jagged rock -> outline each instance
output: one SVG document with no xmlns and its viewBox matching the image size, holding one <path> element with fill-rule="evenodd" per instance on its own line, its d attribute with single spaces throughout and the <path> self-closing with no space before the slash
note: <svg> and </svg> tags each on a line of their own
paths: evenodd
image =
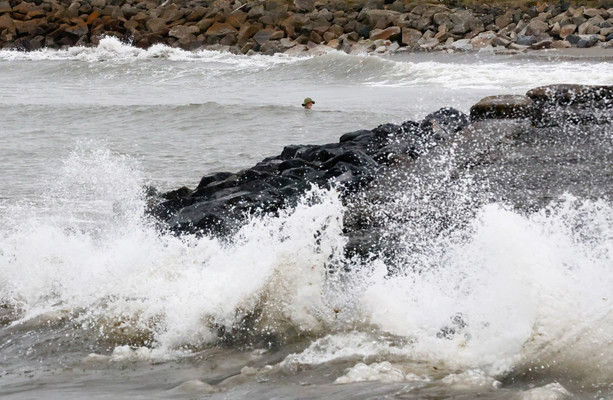
<svg viewBox="0 0 613 400">
<path fill-rule="evenodd" d="M 481 49 L 492 45 L 493 41 L 497 36 L 496 36 L 495 32 L 490 31 L 488 32 L 484 32 L 480 33 L 469 41 L 474 49 Z"/>
<path fill-rule="evenodd" d="M 399 19 L 401 14 L 395 11 L 374 9 L 367 10 L 363 10 L 359 15 L 358 20 L 364 20 L 368 24 L 371 29 L 384 29 L 388 27 L 392 24 Z"/>
<path fill-rule="evenodd" d="M 606 123 L 611 121 L 613 105 L 613 86 L 598 86 L 580 85 L 561 84 L 540 87 L 530 90 L 527 94 L 536 104 L 533 122 L 538 126 L 558 126 L 568 123 L 572 124 L 581 123 Z"/>
<path fill-rule="evenodd" d="M 400 37 L 401 31 L 401 27 L 394 26 L 382 30 L 380 29 L 375 29 L 370 32 L 369 40 L 377 40 L 381 39 L 386 40 L 395 40 Z"/>
<path fill-rule="evenodd" d="M 549 29 L 549 24 L 544 21 L 538 19 L 534 19 L 532 20 L 531 20 L 526 29 L 526 35 L 531 36 L 537 36 L 548 31 Z"/>
<path fill-rule="evenodd" d="M 561 27 L 560 30 L 559 36 L 564 39 L 565 38 L 569 35 L 574 34 L 574 33 L 576 30 L 577 26 L 574 24 L 568 24 Z"/>
<path fill-rule="evenodd" d="M 238 34 L 237 30 L 229 24 L 225 23 L 215 22 L 205 33 L 206 36 L 221 37 L 230 34 Z"/>
<path fill-rule="evenodd" d="M 451 14 L 449 16 L 453 26 L 450 30 L 450 33 L 454 34 L 458 34 L 462 35 L 471 32 L 475 35 L 485 30 L 482 22 L 477 18 L 468 10 L 463 10 Z"/>
<path fill-rule="evenodd" d="M 187 37 L 192 36 L 196 33 L 200 32 L 199 31 L 198 27 L 194 25 L 188 26 L 182 25 L 178 25 L 173 27 L 172 27 L 169 32 L 169 36 L 175 37 L 181 40 Z"/>
<path fill-rule="evenodd" d="M 592 18 L 592 17 L 601 16 L 601 11 L 597 9 L 593 8 L 588 8 L 583 11 L 583 15 Z"/>
<path fill-rule="evenodd" d="M 177 232 L 206 233 L 223 236 L 239 226 L 246 216 L 254 212 L 274 213 L 281 207 L 290 206 L 313 185 L 327 187 L 334 185 L 346 195 L 356 192 L 373 180 L 380 168 L 402 159 L 401 155 L 410 158 L 426 152 L 438 142 L 445 140 L 466 125 L 468 117 L 455 109 L 445 108 L 429 115 L 421 124 L 409 121 L 401 125 L 387 124 L 381 125 L 371 131 L 365 130 L 347 133 L 340 138 L 339 142 L 322 145 L 298 145 L 286 146 L 279 156 L 267 158 L 253 167 L 235 174 L 227 172 L 204 175 L 195 191 L 184 188 L 164 194 L 150 212 L 164 222 L 168 228 Z"/>
<path fill-rule="evenodd" d="M 495 23 L 498 28 L 502 29 L 506 27 L 512 22 L 513 22 L 513 14 L 511 11 L 507 11 L 504 15 L 499 16 L 495 19 Z"/>
<path fill-rule="evenodd" d="M 295 0 L 292 4 L 285 1 L 269 0 L 264 2 L 232 3 L 212 1 L 198 2 L 184 0 L 156 1 L 95 0 L 89 1 L 28 1 L 0 0 L 0 39 L 5 47 L 15 45 L 24 50 L 40 47 L 42 35 L 46 46 L 98 44 L 101 35 L 128 36 L 140 47 L 147 47 L 159 42 L 191 50 L 204 45 L 231 51 L 273 53 L 293 48 L 295 44 L 306 45 L 310 53 L 317 55 L 325 51 L 317 45 L 323 44 L 352 53 L 368 51 L 384 52 L 397 50 L 401 46 L 416 50 L 453 49 L 475 50 L 500 46 L 519 51 L 546 48 L 613 46 L 613 11 L 602 8 L 565 8 L 560 6 L 519 7 L 481 6 L 453 10 L 441 5 L 404 3 L 400 0 L 379 0 L 351 3 L 334 0 L 323 3 L 312 0 Z M 260 31 L 275 31 L 269 35 L 264 33 L 251 40 Z M 297 54 L 305 50 L 299 47 L 290 51 Z M 291 42 L 278 42 L 283 37 L 289 38 Z M 359 43 L 359 39 L 372 39 Z M 566 43 L 555 39 L 566 39 Z"/>
<path fill-rule="evenodd" d="M 401 40 L 403 44 L 410 47 L 414 47 L 417 46 L 417 41 L 421 38 L 423 34 L 419 31 L 415 29 L 409 28 L 402 28 L 402 36 Z"/>
<path fill-rule="evenodd" d="M 586 35 L 599 34 L 600 32 L 600 27 L 595 25 L 589 21 L 586 22 L 580 25 L 577 31 L 579 35 Z"/>
<path fill-rule="evenodd" d="M 66 27 L 65 32 L 81 37 L 79 36 L 86 35 L 89 31 L 89 30 L 88 26 L 85 21 L 81 21 L 76 25 L 70 27 Z"/>
<path fill-rule="evenodd" d="M 247 19 L 247 13 L 244 12 L 240 10 L 236 12 L 234 12 L 227 17 L 225 22 L 227 23 L 236 29 L 240 29 L 246 21 Z"/>
<path fill-rule="evenodd" d="M 252 38 L 257 32 L 261 30 L 261 26 L 260 26 L 256 24 L 250 25 L 252 24 L 245 24 L 247 25 L 243 25 L 238 33 L 237 37 L 238 43 L 240 46 L 244 46 L 250 38 Z"/>
</svg>

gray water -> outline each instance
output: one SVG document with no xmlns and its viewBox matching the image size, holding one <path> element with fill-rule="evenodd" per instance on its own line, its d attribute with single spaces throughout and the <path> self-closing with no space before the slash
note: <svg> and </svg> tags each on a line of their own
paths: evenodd
<svg viewBox="0 0 613 400">
<path fill-rule="evenodd" d="M 0 51 L 1 114 L 0 141 L 0 397 L 14 399 L 47 398 L 205 398 L 458 398 L 519 399 L 611 398 L 613 337 L 612 208 L 608 201 L 569 199 L 547 214 L 521 215 L 494 203 L 479 210 L 463 241 L 450 244 L 435 243 L 419 262 L 432 267 L 428 273 L 388 278 L 376 262 L 349 284 L 330 281 L 324 271 L 327 261 L 343 247 L 342 224 L 343 206 L 334 192 L 315 191 L 308 202 L 280 216 L 252 220 L 229 245 L 209 238 L 180 238 L 160 234 L 143 216 L 142 186 L 151 185 L 163 190 L 196 186 L 202 174 L 243 169 L 291 144 L 322 144 L 336 141 L 345 132 L 421 118 L 445 105 L 467 112 L 478 99 L 493 94 L 521 94 L 533 87 L 554 83 L 613 84 L 613 55 L 591 58 L 517 57 L 488 54 L 409 54 L 389 56 L 351 56 L 335 52 L 311 58 L 240 56 L 211 52 L 190 53 L 159 46 L 145 52 L 106 38 L 97 48 L 27 53 Z M 267 333 L 239 343 L 218 343 L 218 328 L 230 328 L 258 309 Z M 450 341 L 436 336 L 459 308 L 471 323 L 464 334 Z M 311 111 L 303 110 L 300 104 L 307 95 L 317 102 Z"/>
</svg>

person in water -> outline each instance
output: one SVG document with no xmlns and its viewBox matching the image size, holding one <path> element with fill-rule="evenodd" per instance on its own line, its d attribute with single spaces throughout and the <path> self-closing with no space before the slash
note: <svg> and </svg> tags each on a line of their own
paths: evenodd
<svg viewBox="0 0 613 400">
<path fill-rule="evenodd" d="M 311 98 L 308 97 L 304 99 L 302 106 L 306 109 L 311 109 L 312 107 L 315 103 Z"/>
</svg>

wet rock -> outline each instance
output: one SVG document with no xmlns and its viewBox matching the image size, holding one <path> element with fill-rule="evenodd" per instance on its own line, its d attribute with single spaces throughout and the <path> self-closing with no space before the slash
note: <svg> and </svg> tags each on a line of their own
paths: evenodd
<svg viewBox="0 0 613 400">
<path fill-rule="evenodd" d="M 529 46 L 535 43 L 536 41 L 536 37 L 532 35 L 518 35 L 516 40 L 516 44 L 525 46 Z"/>
<path fill-rule="evenodd" d="M 608 123 L 613 116 L 613 86 L 598 86 L 561 84 L 540 87 L 530 90 L 527 94 L 536 104 L 533 121 L 536 126 L 557 126 L 565 124 L 590 123 Z"/>
<path fill-rule="evenodd" d="M 579 48 L 587 48 L 592 47 L 601 40 L 600 39 L 599 37 L 595 35 L 590 36 L 586 35 L 578 35 L 578 39 L 575 45 Z"/>
<path fill-rule="evenodd" d="M 223 181 L 229 178 L 234 175 L 233 173 L 229 172 L 215 172 L 217 173 L 210 174 L 203 177 L 202 177 L 197 189 L 207 186 L 212 183 L 217 182 Z"/>
<path fill-rule="evenodd" d="M 472 121 L 488 119 L 507 119 L 532 118 L 533 111 L 531 98 L 527 96 L 513 95 L 501 95 L 497 96 L 490 96 L 481 100 L 470 109 L 470 117 Z"/>
<path fill-rule="evenodd" d="M 400 125 L 392 124 L 383 124 L 372 130 L 360 130 L 342 135 L 339 142 L 322 145 L 296 145 L 286 146 L 280 155 L 267 158 L 251 168 L 236 173 L 220 172 L 204 176 L 194 191 L 184 188 L 158 196 L 160 200 L 151 208 L 150 213 L 160 219 L 168 229 L 178 233 L 202 233 L 223 236 L 238 228 L 246 216 L 255 213 L 273 213 L 282 207 L 291 207 L 313 185 L 324 187 L 336 187 L 344 197 L 359 191 L 374 179 L 381 168 L 403 160 L 408 160 L 425 153 L 437 143 L 445 140 L 466 125 L 468 117 L 457 110 L 450 108 L 445 108 L 427 116 L 421 123 L 408 121 Z"/>
<path fill-rule="evenodd" d="M 227 172 L 204 176 L 195 191 L 183 188 L 161 196 L 162 200 L 151 210 L 169 230 L 179 233 L 204 233 L 223 236 L 237 229 L 248 215 L 255 213 L 276 213 L 281 208 L 294 206 L 298 200 L 312 185 L 337 188 L 345 201 L 352 202 L 355 196 L 386 184 L 381 182 L 383 175 L 391 177 L 390 185 L 398 184 L 396 173 L 398 168 L 420 169 L 431 165 L 428 161 L 429 154 L 447 149 L 462 152 L 472 148 L 473 154 L 464 154 L 460 164 L 479 174 L 485 166 L 496 162 L 507 154 L 501 147 L 515 146 L 514 142 L 554 138 L 545 142 L 555 147 L 560 139 L 558 127 L 551 133 L 535 128 L 525 129 L 543 116 L 553 116 L 552 120 L 579 124 L 610 123 L 613 106 L 613 86 L 554 85 L 532 89 L 526 96 L 493 96 L 482 100 L 471 109 L 471 119 L 478 122 L 469 123 L 468 117 L 456 109 L 445 108 L 430 114 L 421 122 L 407 121 L 401 124 L 383 124 L 372 130 L 362 130 L 346 133 L 337 142 L 323 145 L 287 145 L 281 154 L 267 158 L 253 167 L 234 174 Z M 377 234 L 377 224 L 365 214 L 360 216 L 360 203 L 356 204 L 347 218 L 345 229 L 349 243 L 345 249 L 346 255 L 367 258 L 380 253 L 384 239 Z M 532 177 L 505 173 L 503 177 L 494 177 L 492 182 L 496 183 L 498 178 L 508 198 L 515 199 L 511 192 L 517 187 L 519 193 L 526 193 L 525 182 Z M 512 122 L 511 118 L 533 118 L 533 121 Z M 477 145 L 474 149 L 465 144 L 466 139 Z M 387 237 L 384 242 L 393 245 L 393 238 Z M 579 135 L 568 138 L 590 136 Z"/>
<path fill-rule="evenodd" d="M 437 125 L 442 128 L 443 128 L 448 136 L 459 131 L 468 125 L 471 119 L 467 115 L 456 109 L 451 107 L 445 107 L 427 115 L 419 126 L 420 130 L 428 132 L 431 132 L 431 127 Z"/>
</svg>

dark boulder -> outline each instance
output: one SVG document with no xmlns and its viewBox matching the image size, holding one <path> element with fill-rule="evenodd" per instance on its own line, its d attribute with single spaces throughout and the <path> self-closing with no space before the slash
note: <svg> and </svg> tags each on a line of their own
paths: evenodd
<svg viewBox="0 0 613 400">
<path fill-rule="evenodd" d="M 385 142 L 391 140 L 395 138 L 403 135 L 404 131 L 401 125 L 397 125 L 389 123 L 385 124 L 379 126 L 372 131 L 374 135 L 374 139 L 375 139 L 381 142 Z"/>
<path fill-rule="evenodd" d="M 298 158 L 294 158 L 292 159 L 286 160 L 280 163 L 277 168 L 279 172 L 283 172 L 286 170 L 303 167 L 307 167 L 314 168 L 315 166 L 314 164 Z"/>
<path fill-rule="evenodd" d="M 533 122 L 537 126 L 560 126 L 566 124 L 591 123 L 605 124 L 610 122 L 613 117 L 611 110 L 613 106 L 613 86 L 558 84 L 535 88 L 527 92 L 527 97 L 531 98 L 535 104 Z"/>
<path fill-rule="evenodd" d="M 518 35 L 516 39 L 516 44 L 525 46 L 529 46 L 533 45 L 537 41 L 535 36 L 531 35 Z"/>
<path fill-rule="evenodd" d="M 322 164 L 321 169 L 327 170 L 331 168 L 340 162 L 344 162 L 351 165 L 369 168 L 377 168 L 378 166 L 377 162 L 375 161 L 369 156 L 363 152 L 359 151 L 354 151 L 350 150 L 344 152 Z"/>
<path fill-rule="evenodd" d="M 499 95 L 497 96 L 490 96 L 481 100 L 471 108 L 470 112 L 471 120 L 476 121 L 486 119 L 520 119 L 531 118 L 533 113 L 533 102 L 531 98 L 527 96 L 515 95 Z"/>
<path fill-rule="evenodd" d="M 197 189 L 204 187 L 214 182 L 217 182 L 222 181 L 228 178 L 234 174 L 230 172 L 219 172 L 211 174 L 210 174 L 203 177 L 202 178 L 198 186 L 197 185 Z"/>
<path fill-rule="evenodd" d="M 448 136 L 457 132 L 469 124 L 469 119 L 467 115 L 456 109 L 451 107 L 445 107 L 447 108 L 442 108 L 437 111 L 427 115 L 419 126 L 420 130 L 430 133 L 434 133 L 436 127 L 440 127 L 445 133 Z"/>
<path fill-rule="evenodd" d="M 342 143 L 350 141 L 356 141 L 365 140 L 369 141 L 372 137 L 372 131 L 364 130 L 357 130 L 359 131 L 350 132 L 345 134 L 340 137 L 339 142 Z"/>
</svg>

